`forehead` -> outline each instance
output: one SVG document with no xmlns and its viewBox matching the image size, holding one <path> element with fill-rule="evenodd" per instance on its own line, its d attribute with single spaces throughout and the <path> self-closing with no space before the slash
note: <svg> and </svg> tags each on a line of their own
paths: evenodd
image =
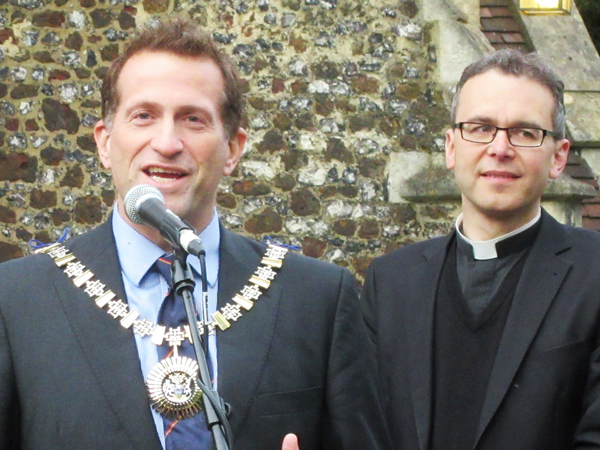
<svg viewBox="0 0 600 450">
<path fill-rule="evenodd" d="M 160 97 L 163 102 L 178 99 L 190 99 L 196 96 L 201 96 L 219 100 L 224 92 L 224 79 L 220 69 L 213 60 L 205 57 L 194 57 L 182 56 L 167 52 L 142 51 L 133 55 L 124 65 L 118 78 L 117 89 L 121 102 L 131 97 L 142 96 Z"/>
<path fill-rule="evenodd" d="M 551 129 L 552 119 L 555 103 L 553 95 L 550 89 L 539 82 L 523 76 L 517 76 L 502 73 L 496 70 L 490 70 L 468 80 L 464 85 L 459 95 L 456 113 L 457 122 L 486 119 L 499 126 L 530 122 L 535 123 L 542 127 Z"/>
</svg>

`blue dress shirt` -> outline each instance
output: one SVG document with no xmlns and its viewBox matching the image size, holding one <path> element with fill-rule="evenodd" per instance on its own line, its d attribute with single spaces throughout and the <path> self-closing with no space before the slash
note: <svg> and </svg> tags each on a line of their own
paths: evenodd
<svg viewBox="0 0 600 450">
<path fill-rule="evenodd" d="M 129 308 L 140 313 L 140 320 L 145 319 L 156 324 L 161 303 L 168 293 L 169 287 L 166 280 L 156 272 L 149 270 L 157 259 L 166 253 L 162 249 L 132 228 L 120 215 L 116 204 L 113 209 L 112 224 L 125 291 Z M 206 264 L 208 287 L 208 304 L 209 314 L 215 313 L 217 304 L 219 260 L 220 231 L 218 217 L 215 210 L 211 222 L 199 235 L 204 244 L 206 255 Z M 151 336 L 142 337 L 134 334 L 144 380 L 153 366 L 158 363 L 157 347 L 151 342 Z M 198 310 L 201 314 L 202 309 L 201 304 L 202 296 L 199 259 L 190 255 L 187 260 L 192 269 L 197 287 L 194 292 L 194 296 Z M 216 390 L 218 372 L 217 361 L 216 335 L 210 335 L 209 340 L 209 354 L 214 374 L 214 386 Z M 155 425 L 163 448 L 165 448 L 164 430 L 162 417 L 152 409 Z"/>
</svg>

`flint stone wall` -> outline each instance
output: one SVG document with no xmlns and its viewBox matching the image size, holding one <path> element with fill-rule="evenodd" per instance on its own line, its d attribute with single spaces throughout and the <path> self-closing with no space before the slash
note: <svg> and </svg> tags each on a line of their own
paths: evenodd
<svg viewBox="0 0 600 450">
<path fill-rule="evenodd" d="M 245 125 L 250 135 L 246 153 L 234 175 L 223 181 L 218 199 L 222 220 L 229 229 L 260 239 L 268 235 L 283 242 L 300 245 L 305 254 L 350 267 L 360 278 L 371 258 L 402 245 L 448 232 L 457 210 L 456 202 L 390 203 L 388 181 L 391 155 L 404 152 L 429 154 L 443 152 L 443 134 L 449 111 L 438 78 L 436 49 L 431 36 L 431 24 L 421 18 L 418 4 L 413 1 L 299 0 L 198 1 L 0 0 L 0 261 L 28 254 L 27 241 L 33 238 L 46 242 L 57 240 L 67 225 L 75 235 L 94 227 L 107 218 L 115 198 L 110 175 L 98 162 L 92 131 L 100 115 L 100 85 L 107 67 L 121 50 L 124 41 L 140 24 L 176 13 L 189 16 L 211 31 L 214 37 L 237 62 L 245 84 L 247 107 Z"/>
</svg>

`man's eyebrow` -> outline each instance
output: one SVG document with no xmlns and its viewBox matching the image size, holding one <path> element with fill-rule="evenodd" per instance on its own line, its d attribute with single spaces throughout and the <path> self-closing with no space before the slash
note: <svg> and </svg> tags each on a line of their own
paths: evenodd
<svg viewBox="0 0 600 450">
<path fill-rule="evenodd" d="M 508 125 L 508 128 L 543 128 L 539 123 L 531 121 L 523 120 L 512 122 Z M 475 116 L 468 119 L 463 122 L 476 122 L 494 126 L 500 126 L 493 120 L 487 116 Z"/>
<path fill-rule="evenodd" d="M 125 109 L 125 111 L 126 115 L 130 114 L 133 110 L 140 109 L 154 109 L 159 105 L 157 104 L 159 103 L 148 100 L 141 100 L 135 102 Z"/>
<path fill-rule="evenodd" d="M 192 104 L 188 105 L 181 105 L 181 106 L 177 108 L 177 110 L 185 114 L 190 113 L 197 113 L 205 115 L 210 117 L 212 114 L 211 110 L 203 106 Z"/>
<path fill-rule="evenodd" d="M 472 117 L 467 118 L 469 119 L 462 121 L 465 122 L 474 122 L 492 125 L 494 125 L 494 121 L 490 118 L 486 116 L 474 116 Z"/>
<path fill-rule="evenodd" d="M 202 115 L 208 118 L 212 117 L 211 111 L 207 108 L 203 106 L 194 104 L 186 104 L 178 107 L 177 110 L 177 115 L 194 113 Z M 133 110 L 142 109 L 154 110 L 162 108 L 159 102 L 148 100 L 140 100 L 131 104 L 125 111 L 126 115 L 130 114 Z"/>
<path fill-rule="evenodd" d="M 526 121 L 518 121 L 511 125 L 511 127 L 528 128 L 541 128 L 539 129 L 545 128 L 540 125 L 540 124 L 536 122 Z"/>
</svg>

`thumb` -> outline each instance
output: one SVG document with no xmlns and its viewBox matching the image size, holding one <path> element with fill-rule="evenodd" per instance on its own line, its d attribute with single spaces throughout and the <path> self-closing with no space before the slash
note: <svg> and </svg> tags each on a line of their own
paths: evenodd
<svg viewBox="0 0 600 450">
<path fill-rule="evenodd" d="M 299 450 L 298 439 L 296 435 L 292 434 L 287 434 L 284 438 L 282 446 L 282 450 Z"/>
</svg>

